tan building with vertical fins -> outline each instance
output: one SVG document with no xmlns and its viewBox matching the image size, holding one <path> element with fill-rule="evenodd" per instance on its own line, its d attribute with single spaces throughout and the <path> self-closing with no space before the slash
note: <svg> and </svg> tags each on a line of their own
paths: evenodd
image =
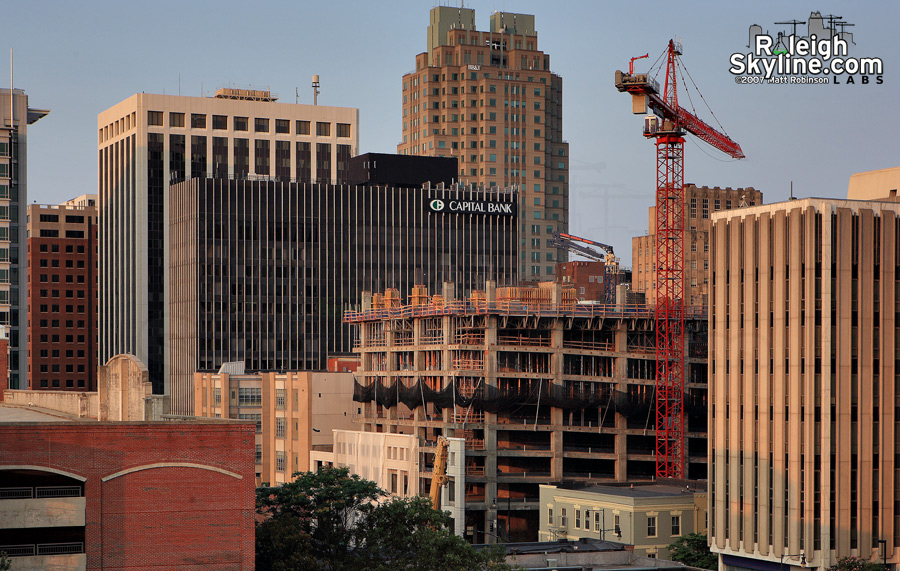
<svg viewBox="0 0 900 571">
<path fill-rule="evenodd" d="M 750 187 L 740 188 L 699 187 L 693 184 L 685 184 L 685 235 L 684 260 L 685 294 L 684 305 L 689 306 L 707 306 L 709 290 L 708 277 L 710 260 L 709 247 L 710 216 L 714 212 L 762 204 L 763 197 L 761 192 Z M 645 293 L 647 302 L 653 306 L 656 302 L 656 206 L 649 208 L 648 235 L 633 238 L 632 290 Z"/>
<path fill-rule="evenodd" d="M 475 31 L 475 10 L 440 6 L 431 9 L 427 51 L 416 55 L 415 70 L 403 76 L 403 137 L 396 150 L 401 154 L 458 157 L 460 182 L 500 188 L 517 185 L 523 242 L 518 279 L 530 280 L 552 279 L 555 261 L 566 259 L 566 255 L 547 244 L 554 231 L 568 232 L 569 184 L 569 147 L 562 137 L 562 77 L 550 71 L 550 56 L 539 49 L 534 16 L 500 12 L 490 15 L 490 31 Z"/>
<path fill-rule="evenodd" d="M 875 563 L 900 564 L 900 509 L 897 455 L 900 451 L 897 417 L 900 305 L 900 203 L 876 202 L 810 198 L 712 214 L 710 296 L 710 543 L 723 571 L 772 568 L 780 564 L 825 570 L 843 556 L 857 555 Z"/>
</svg>

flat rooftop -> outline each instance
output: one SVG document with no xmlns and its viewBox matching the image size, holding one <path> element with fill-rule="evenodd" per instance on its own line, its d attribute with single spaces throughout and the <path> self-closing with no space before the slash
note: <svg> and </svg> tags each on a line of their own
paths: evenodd
<svg viewBox="0 0 900 571">
<path fill-rule="evenodd" d="M 77 422 L 81 419 L 59 412 L 46 410 L 34 407 L 27 407 L 13 406 L 0 403 L 0 424 L 27 422 Z"/>
<path fill-rule="evenodd" d="M 667 497 L 689 495 L 706 492 L 705 483 L 680 486 L 669 484 L 640 484 L 632 486 L 613 486 L 600 484 L 583 487 L 560 486 L 559 489 L 603 494 L 634 498 Z"/>
</svg>

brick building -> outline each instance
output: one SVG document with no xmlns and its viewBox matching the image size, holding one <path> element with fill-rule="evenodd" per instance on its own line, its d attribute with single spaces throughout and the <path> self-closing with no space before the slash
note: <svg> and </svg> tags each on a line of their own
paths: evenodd
<svg viewBox="0 0 900 571">
<path fill-rule="evenodd" d="M 580 260 L 566 262 L 557 264 L 557 271 L 560 281 L 564 284 L 574 287 L 576 301 L 596 301 L 603 302 L 606 298 L 604 281 L 605 263 L 601 261 L 586 261 Z"/>
<path fill-rule="evenodd" d="M 751 187 L 741 188 L 699 187 L 693 184 L 686 184 L 684 189 L 685 197 L 685 242 L 683 246 L 684 258 L 684 305 L 689 306 L 707 306 L 709 290 L 710 242 L 711 214 L 720 211 L 762 204 L 763 198 L 762 192 Z M 656 206 L 649 207 L 649 231 L 647 235 L 632 238 L 632 290 L 644 293 L 648 304 L 654 305 L 656 301 Z"/>
<path fill-rule="evenodd" d="M 253 426 L 249 423 L 209 419 L 169 422 L 129 422 L 65 421 L 27 409 L 0 406 L 0 521 L 0 550 L 13 555 L 13 569 L 144 569 L 253 570 L 254 566 L 254 529 Z"/>
<path fill-rule="evenodd" d="M 28 388 L 34 390 L 62 390 L 95 391 L 97 386 L 97 216 L 96 195 L 84 195 L 60 205 L 29 205 L 27 223 L 28 333 Z"/>
</svg>

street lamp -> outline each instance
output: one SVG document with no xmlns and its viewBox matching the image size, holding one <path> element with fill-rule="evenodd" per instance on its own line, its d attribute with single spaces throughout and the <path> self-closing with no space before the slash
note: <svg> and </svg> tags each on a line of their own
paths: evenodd
<svg viewBox="0 0 900 571">
<path fill-rule="evenodd" d="M 782 554 L 781 559 L 780 565 L 781 571 L 784 571 L 784 562 L 786 558 L 795 557 L 800 556 L 800 565 L 805 567 L 806 561 L 805 554 L 802 552 L 798 554 Z"/>
</svg>

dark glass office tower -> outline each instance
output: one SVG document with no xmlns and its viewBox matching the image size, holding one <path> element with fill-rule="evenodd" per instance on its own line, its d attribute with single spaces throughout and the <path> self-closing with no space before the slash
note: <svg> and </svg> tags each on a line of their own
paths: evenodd
<svg viewBox="0 0 900 571">
<path fill-rule="evenodd" d="M 517 266 L 517 192 L 450 187 L 430 189 L 217 179 L 193 179 L 170 187 L 169 311 L 171 392 L 174 413 L 193 414 L 193 372 L 218 369 L 224 362 L 242 361 L 249 371 L 324 369 L 328 354 L 351 352 L 351 328 L 342 322 L 342 311 L 359 304 L 361 292 L 394 288 L 407 293 L 416 284 L 425 284 L 430 291 L 439 291 L 443 281 L 453 282 L 459 292 L 480 288 L 488 278 L 507 285 L 515 281 Z"/>
</svg>

